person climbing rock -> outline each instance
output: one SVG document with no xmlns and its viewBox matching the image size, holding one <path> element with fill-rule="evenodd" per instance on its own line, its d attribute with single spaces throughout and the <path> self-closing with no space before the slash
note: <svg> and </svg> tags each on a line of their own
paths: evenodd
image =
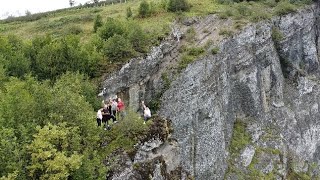
<svg viewBox="0 0 320 180">
<path fill-rule="evenodd" d="M 146 124 L 146 122 L 150 117 L 151 119 L 151 113 L 150 109 L 146 106 L 144 106 L 144 124 Z"/>
</svg>

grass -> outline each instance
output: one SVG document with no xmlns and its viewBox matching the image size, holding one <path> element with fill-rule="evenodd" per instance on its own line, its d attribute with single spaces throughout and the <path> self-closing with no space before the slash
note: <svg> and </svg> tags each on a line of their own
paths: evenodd
<svg viewBox="0 0 320 180">
<path fill-rule="evenodd" d="M 150 18 L 137 18 L 140 1 L 138 0 L 134 0 L 125 3 L 96 7 L 77 9 L 77 8 L 60 10 L 53 12 L 41 14 L 35 18 L 28 21 L 14 21 L 10 22 L 0 21 L 0 33 L 6 35 L 12 33 L 25 38 L 29 39 L 35 36 L 48 34 L 52 34 L 56 36 L 60 36 L 64 35 L 68 28 L 79 26 L 81 30 L 80 34 L 83 41 L 88 41 L 91 37 L 92 34 L 94 17 L 98 14 L 100 14 L 104 21 L 108 17 L 119 18 L 117 19 L 126 20 L 126 16 L 127 8 L 131 8 L 133 16 L 144 29 L 152 34 L 155 39 L 164 37 L 170 30 L 169 25 L 180 15 L 165 11 L 163 5 L 163 1 L 153 0 L 149 0 L 148 2 L 152 3 L 153 12 Z M 301 3 L 292 4 L 286 1 L 282 1 L 279 3 L 274 2 L 274 0 L 269 0 L 261 2 L 248 2 L 225 4 L 221 4 L 217 1 L 209 0 L 204 0 L 200 1 L 196 0 L 188 0 L 191 7 L 189 11 L 182 13 L 182 17 L 203 16 L 210 14 L 218 14 L 220 17 L 225 19 L 230 17 L 234 19 L 242 19 L 255 22 L 269 18 L 274 15 L 281 15 L 293 12 L 295 12 L 297 8 L 309 2 Z"/>
<path fill-rule="evenodd" d="M 134 152 L 135 150 L 134 145 L 140 141 L 138 140 L 144 139 L 147 134 L 151 121 L 148 122 L 147 125 L 143 125 L 143 119 L 139 118 L 139 114 L 132 112 L 128 112 L 126 117 L 121 121 L 120 119 L 118 124 L 116 124 L 112 125 L 112 129 L 109 131 L 105 131 L 103 134 L 104 139 L 102 139 L 103 142 L 107 142 L 109 144 L 105 147 L 107 148 L 102 149 L 102 155 L 107 156 L 109 155 L 116 150 L 121 149 L 125 151 L 129 154 Z"/>
<path fill-rule="evenodd" d="M 183 54 L 181 58 L 178 63 L 178 70 L 180 71 L 186 68 L 189 64 L 193 62 L 199 57 L 203 54 L 205 53 L 205 49 L 202 47 L 184 47 L 182 51 L 183 51 Z"/>
</svg>

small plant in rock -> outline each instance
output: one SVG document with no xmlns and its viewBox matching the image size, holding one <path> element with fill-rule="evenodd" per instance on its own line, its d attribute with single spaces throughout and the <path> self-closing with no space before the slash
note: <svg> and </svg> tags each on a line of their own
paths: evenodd
<svg viewBox="0 0 320 180">
<path fill-rule="evenodd" d="M 218 53 L 219 51 L 219 47 L 215 47 L 211 49 L 211 53 L 214 55 Z"/>
<path fill-rule="evenodd" d="M 189 28 L 187 31 L 185 37 L 186 35 L 186 40 L 187 42 L 191 42 L 195 41 L 196 32 L 194 28 L 192 27 L 193 28 Z"/>
<path fill-rule="evenodd" d="M 224 28 L 219 31 L 219 35 L 226 36 L 227 37 L 231 37 L 233 34 L 234 33 L 230 30 Z"/>
<path fill-rule="evenodd" d="M 188 54 L 190 56 L 195 56 L 195 57 L 200 55 L 206 51 L 201 47 L 191 47 L 190 49 L 189 47 Z"/>
<path fill-rule="evenodd" d="M 280 28 L 273 27 L 272 29 L 271 36 L 273 41 L 277 43 L 279 43 L 282 39 L 283 41 L 284 36 L 283 33 L 278 29 Z"/>
</svg>

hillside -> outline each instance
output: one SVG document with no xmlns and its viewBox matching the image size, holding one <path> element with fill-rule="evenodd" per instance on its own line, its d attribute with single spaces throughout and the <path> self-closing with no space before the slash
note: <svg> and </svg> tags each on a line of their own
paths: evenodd
<svg viewBox="0 0 320 180">
<path fill-rule="evenodd" d="M 0 179 L 12 180 L 17 179 L 139 179 L 317 179 L 320 173 L 319 158 L 319 90 L 319 3 L 308 0 L 259 1 L 237 2 L 230 0 L 151 0 L 147 1 L 130 1 L 101 7 L 73 8 L 39 14 L 34 17 L 24 17 L 0 21 Z M 100 126 L 97 111 L 117 95 L 125 101 L 126 113 L 124 117 L 117 115 L 117 123 L 110 121 Z M 145 123 L 140 113 L 142 100 L 152 111 L 153 117 Z"/>
<path fill-rule="evenodd" d="M 125 3 L 104 6 L 100 7 L 80 8 L 75 8 L 58 11 L 43 15 L 43 17 L 37 20 L 29 22 L 28 17 L 25 17 L 25 21 L 15 21 L 7 23 L 6 21 L 0 21 L 0 32 L 2 35 L 13 34 L 20 36 L 27 39 L 42 35 L 49 34 L 56 36 L 61 36 L 72 33 L 79 34 L 84 42 L 89 40 L 93 32 L 93 23 L 95 18 L 99 13 L 104 21 L 109 17 L 126 20 L 126 9 L 131 7 L 134 19 L 142 26 L 144 30 L 158 34 L 160 36 L 170 31 L 169 27 L 175 18 L 178 20 L 184 17 L 204 16 L 210 14 L 217 14 L 224 19 L 230 17 L 243 23 L 271 18 L 272 15 L 290 12 L 295 10 L 295 9 L 305 2 L 303 1 L 299 1 L 294 5 L 276 3 L 272 0 L 260 2 L 255 2 L 253 1 L 236 4 L 231 4 L 232 1 L 222 0 L 205 0 L 201 1 L 193 0 L 188 1 L 191 7 L 189 12 L 179 13 L 181 14 L 168 13 L 165 9 L 167 0 L 158 0 L 150 1 L 153 13 L 149 18 L 138 18 L 138 10 L 140 1 L 132 0 Z"/>
</svg>

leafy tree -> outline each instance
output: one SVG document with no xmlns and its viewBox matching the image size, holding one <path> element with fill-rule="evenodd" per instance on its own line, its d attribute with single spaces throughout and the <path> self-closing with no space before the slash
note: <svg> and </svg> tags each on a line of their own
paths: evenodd
<svg viewBox="0 0 320 180">
<path fill-rule="evenodd" d="M 34 135 L 34 139 L 28 147 L 28 151 L 31 156 L 31 164 L 27 167 L 30 171 L 30 177 L 37 179 L 67 179 L 72 171 L 80 168 L 81 164 L 82 156 L 77 153 L 80 149 L 80 133 L 78 128 L 74 127 L 66 127 L 66 123 L 62 123 L 58 125 L 49 124 L 41 128 L 39 125 L 37 128 L 38 133 Z"/>
<path fill-rule="evenodd" d="M 139 16 L 143 18 L 151 16 L 150 15 L 150 7 L 149 3 L 145 0 L 144 0 L 140 3 L 139 10 Z"/>
<path fill-rule="evenodd" d="M 94 33 L 96 33 L 99 27 L 101 27 L 103 24 L 101 15 L 98 14 L 95 19 L 94 21 L 94 25 L 93 30 L 94 28 Z"/>
<path fill-rule="evenodd" d="M 99 0 L 92 0 L 92 1 L 96 6 L 98 4 Z"/>
<path fill-rule="evenodd" d="M 6 37 L 0 37 L 0 45 L 1 43 L 0 52 L 0 64 L 2 64 L 6 70 L 6 74 L 9 76 L 21 77 L 27 73 L 30 72 L 30 61 L 26 58 L 25 58 L 23 50 L 25 48 L 24 44 L 21 39 L 15 36 L 11 35 L 10 35 Z"/>
<path fill-rule="evenodd" d="M 73 7 L 75 3 L 75 0 L 69 0 L 69 3 L 70 7 Z"/>
<path fill-rule="evenodd" d="M 133 51 L 132 46 L 129 40 L 124 37 L 120 35 L 116 34 L 107 40 L 104 45 L 104 53 L 110 60 L 114 62 L 117 61 L 121 61 L 133 55 Z"/>
<path fill-rule="evenodd" d="M 14 171 L 20 170 L 21 166 L 19 162 L 21 162 L 19 160 L 21 156 L 21 151 L 19 151 L 19 145 L 17 141 L 17 139 L 14 133 L 14 129 L 10 128 L 0 128 L 0 165 L 1 163 L 0 170 L 0 177 L 6 176 L 6 175 L 10 173 L 14 173 Z"/>
<path fill-rule="evenodd" d="M 86 72 L 88 67 L 88 54 L 84 51 L 83 51 L 81 47 L 79 38 L 75 36 L 70 35 L 63 38 L 53 41 L 49 44 L 45 45 L 39 52 L 36 57 L 35 65 L 33 68 L 35 71 L 35 75 L 41 80 L 49 79 L 54 80 L 62 74 L 68 71 L 72 71 L 74 72 L 78 71 L 82 72 Z"/>
<path fill-rule="evenodd" d="M 190 9 L 190 5 L 188 4 L 187 0 L 169 0 L 168 6 L 168 10 L 172 12 L 187 11 Z"/>
</svg>

